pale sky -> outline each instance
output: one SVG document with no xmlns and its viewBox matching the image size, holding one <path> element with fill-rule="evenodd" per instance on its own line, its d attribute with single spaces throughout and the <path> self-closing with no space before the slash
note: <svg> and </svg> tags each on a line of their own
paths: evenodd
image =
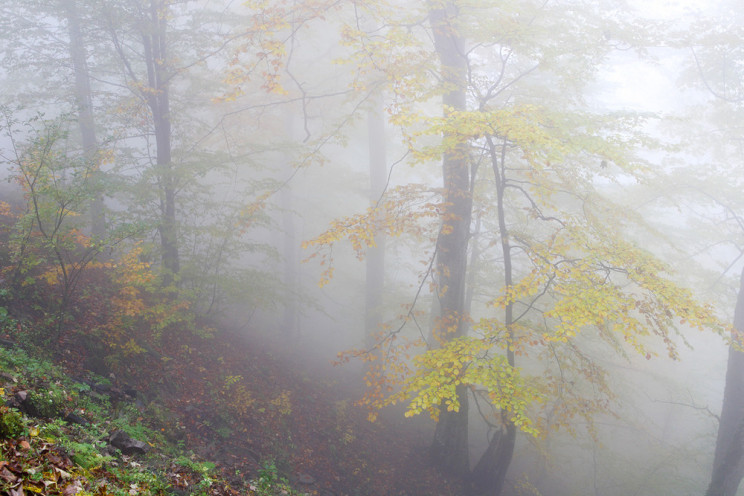
<svg viewBox="0 0 744 496">
<path fill-rule="evenodd" d="M 692 92 L 682 94 L 678 87 L 676 79 L 681 65 L 685 63 L 689 54 L 683 51 L 660 47 L 650 52 L 654 60 L 641 60 L 633 51 L 618 52 L 606 63 L 601 77 L 602 89 L 596 97 L 601 105 L 614 109 L 626 109 L 638 111 L 669 112 L 679 106 L 681 98 L 688 104 L 690 99 L 695 97 Z M 694 0 L 628 0 L 629 5 L 634 8 L 639 16 L 661 20 L 678 21 L 682 24 L 695 20 L 699 12 L 716 5 L 716 1 Z"/>
</svg>

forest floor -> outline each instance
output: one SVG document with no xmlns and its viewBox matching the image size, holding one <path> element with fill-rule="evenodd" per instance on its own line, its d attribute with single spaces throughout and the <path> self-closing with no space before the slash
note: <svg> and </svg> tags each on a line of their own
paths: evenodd
<svg viewBox="0 0 744 496">
<path fill-rule="evenodd" d="M 171 411 L 183 411 L 185 404 L 188 412 L 180 418 L 187 444 L 203 456 L 214 458 L 230 472 L 255 473 L 264 459 L 271 459 L 288 479 L 307 493 L 347 495 L 439 495 L 456 494 L 446 481 L 427 465 L 426 449 L 429 438 L 405 423 L 383 419 L 371 424 L 367 419 L 367 412 L 355 404 L 363 390 L 362 378 L 352 372 L 323 362 L 302 360 L 296 351 L 233 333 L 223 333 L 206 354 L 194 358 L 194 366 L 183 375 L 189 386 L 178 396 L 172 396 Z M 251 408 L 241 416 L 238 404 L 234 411 L 240 419 L 225 418 L 224 412 L 215 411 L 209 391 L 200 386 L 224 383 L 224 377 L 241 377 L 241 388 L 228 388 L 225 394 L 244 398 Z M 302 480 L 314 480 L 314 484 L 303 486 Z M 221 431 L 227 425 L 229 432 Z"/>
<path fill-rule="evenodd" d="M 354 404 L 363 390 L 361 378 L 350 370 L 328 364 L 300 362 L 297 355 L 240 333 L 221 331 L 211 336 L 192 333 L 165 335 L 163 349 L 173 353 L 144 352 L 117 366 L 118 375 L 105 373 L 100 363 L 73 340 L 53 352 L 55 367 L 18 346 L 1 350 L 3 354 L 21 353 L 32 358 L 8 358 L 0 364 L 0 393 L 6 401 L 27 390 L 67 396 L 53 416 L 23 416 L 23 430 L 5 435 L 0 463 L 0 494 L 96 494 L 101 496 L 125 494 L 228 494 L 269 495 L 273 494 L 344 495 L 456 495 L 458 490 L 427 465 L 427 430 L 402 421 L 380 420 L 370 424 L 366 412 Z M 148 453 L 126 456 L 110 446 L 109 438 L 117 427 L 153 448 Z M 90 386 L 106 385 L 105 409 L 90 398 Z M 70 425 L 59 417 L 74 414 L 84 419 L 85 425 Z M 0 423 L 11 418 L 5 406 Z M 125 468 L 140 475 L 123 475 Z M 158 474 L 153 481 L 141 474 Z M 14 341 L 14 336 L 6 333 L 5 340 Z M 105 376 L 93 375 L 92 368 Z"/>
</svg>

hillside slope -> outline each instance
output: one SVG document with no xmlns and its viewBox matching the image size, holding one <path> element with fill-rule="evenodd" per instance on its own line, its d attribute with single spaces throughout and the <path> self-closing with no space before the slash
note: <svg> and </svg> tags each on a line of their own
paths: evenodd
<svg viewBox="0 0 744 496">
<path fill-rule="evenodd" d="M 0 420 L 3 457 L 0 461 L 0 490 L 7 494 L 227 494 L 402 495 L 457 494 L 456 490 L 426 466 L 424 441 L 399 429 L 379 423 L 370 424 L 347 392 L 359 389 L 349 373 L 313 369 L 288 362 L 267 346 L 248 342 L 240 335 L 220 331 L 219 337 L 186 333 L 173 342 L 168 357 L 152 350 L 116 367 L 119 375 L 98 376 L 81 366 L 96 361 L 81 355 L 81 346 L 55 351 L 57 366 L 38 356 L 43 350 L 28 353 L 8 339 L 0 352 L 0 379 L 5 405 Z"/>
</svg>

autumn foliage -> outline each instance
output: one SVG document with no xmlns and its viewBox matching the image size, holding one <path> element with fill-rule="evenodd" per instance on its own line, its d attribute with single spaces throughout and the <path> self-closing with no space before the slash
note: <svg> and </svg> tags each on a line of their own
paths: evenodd
<svg viewBox="0 0 744 496">
<path fill-rule="evenodd" d="M 387 112 L 406 149 L 405 160 L 425 177 L 434 164 L 441 164 L 445 188 L 433 191 L 424 180 L 390 188 L 375 208 L 333 221 L 325 232 L 304 244 L 325 268 L 319 283 L 325 286 L 333 275 L 333 251 L 347 242 L 360 259 L 380 232 L 390 237 L 416 236 L 427 255 L 405 310 L 382 326 L 374 346 L 342 353 L 341 362 L 354 358 L 368 362 L 366 404 L 373 420 L 384 406 L 404 402 L 407 416 L 427 412 L 434 418 L 460 409 L 460 402 L 470 396 L 486 407 L 481 413 L 490 426 L 502 430 L 517 429 L 537 437 L 556 429 L 572 429 L 579 417 L 591 432 L 595 414 L 611 414 L 614 395 L 599 357 L 610 355 L 629 357 L 635 353 L 650 360 L 662 350 L 676 359 L 681 326 L 721 329 L 712 310 L 674 280 L 672 269 L 633 239 L 633 231 L 647 231 L 644 221 L 615 202 L 606 192 L 621 180 L 647 181 L 651 170 L 635 153 L 640 143 L 652 147 L 654 142 L 640 131 L 642 116 L 617 113 L 604 115 L 585 110 L 569 91 L 558 96 L 527 83 L 536 72 L 560 85 L 565 74 L 553 74 L 549 59 L 564 39 L 540 38 L 532 23 L 561 26 L 564 15 L 537 9 L 523 27 L 519 9 L 512 13 L 480 4 L 469 9 L 456 2 L 432 2 L 420 7 L 429 14 L 430 26 L 406 24 L 407 15 L 388 3 L 363 2 L 367 23 L 348 23 L 342 33 L 352 54 L 343 61 L 362 69 L 352 88 L 363 95 L 372 80 L 388 93 Z M 468 279 L 469 289 L 480 296 L 438 315 L 440 305 L 456 289 L 445 284 L 456 271 Z M 495 24 L 536 44 L 545 43 L 545 52 L 518 54 L 518 47 L 491 39 Z M 437 263 L 454 250 L 470 255 L 467 267 Z M 443 245 L 456 229 L 467 231 L 456 248 Z M 576 68 L 591 63 L 587 60 L 577 57 Z M 567 39 L 585 32 L 567 30 Z M 431 313 L 428 325 L 419 320 Z"/>
</svg>

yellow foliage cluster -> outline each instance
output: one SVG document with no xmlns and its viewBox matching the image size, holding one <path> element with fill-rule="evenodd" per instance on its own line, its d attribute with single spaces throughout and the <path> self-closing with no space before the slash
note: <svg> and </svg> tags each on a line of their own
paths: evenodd
<svg viewBox="0 0 744 496">
<path fill-rule="evenodd" d="M 145 347 L 156 349 L 162 345 L 163 331 L 179 328 L 179 333 L 189 329 L 193 315 L 190 311 L 190 302 L 179 295 L 175 288 L 163 288 L 146 259 L 143 246 L 137 243 L 133 248 L 122 256 L 118 262 L 112 264 L 112 278 L 116 291 L 109 299 L 108 319 L 101 325 L 102 340 L 112 352 L 108 359 L 114 367 L 122 357 L 134 353 L 145 353 Z"/>
<path fill-rule="evenodd" d="M 9 203 L 8 203 L 4 201 L 0 201 L 0 216 L 7 217 L 12 217 L 13 215 L 12 209 Z"/>
<path fill-rule="evenodd" d="M 426 411 L 436 418 L 441 404 L 449 411 L 458 411 L 460 406 L 457 391 L 458 385 L 485 391 L 492 405 L 502 412 L 508 412 L 511 422 L 524 432 L 534 435 L 539 433 L 530 416 L 529 409 L 535 405 L 546 401 L 540 391 L 529 384 L 519 368 L 510 366 L 504 355 L 490 353 L 491 344 L 487 340 L 468 337 L 463 337 L 448 341 L 445 345 L 437 349 L 429 350 L 413 359 L 416 366 L 414 373 L 403 385 L 398 395 L 402 399 L 411 399 L 406 415 L 410 416 Z"/>
<path fill-rule="evenodd" d="M 426 234 L 431 234 L 431 226 L 426 225 L 438 217 L 443 205 L 436 202 L 436 192 L 419 185 L 408 185 L 395 188 L 388 192 L 385 199 L 376 206 L 368 208 L 366 212 L 331 221 L 330 227 L 318 236 L 312 239 L 304 241 L 302 245 L 303 249 L 315 249 L 305 260 L 305 262 L 320 256 L 320 265 L 326 267 L 319 282 L 321 288 L 333 278 L 333 246 L 343 240 L 350 242 L 353 250 L 359 260 L 363 259 L 368 248 L 376 246 L 375 240 L 377 236 L 383 234 L 396 237 L 406 234 L 418 238 Z"/>
<path fill-rule="evenodd" d="M 367 368 L 365 379 L 367 389 L 359 404 L 368 409 L 368 420 L 374 422 L 377 418 L 379 410 L 388 405 L 395 404 L 398 400 L 390 397 L 411 373 L 410 360 L 416 351 L 424 346 L 423 340 L 398 339 L 397 333 L 380 333 L 374 353 L 363 349 L 350 350 L 339 354 L 339 363 L 344 363 L 353 358 L 359 359 L 366 362 Z"/>
<path fill-rule="evenodd" d="M 255 78 L 257 72 L 260 77 L 260 88 L 266 92 L 278 95 L 284 95 L 288 93 L 281 81 L 288 57 L 286 32 L 296 24 L 305 23 L 313 19 L 322 18 L 328 11 L 339 8 L 338 2 L 331 0 L 316 0 L 298 3 L 287 0 L 274 1 L 258 0 L 247 0 L 243 5 L 251 14 L 251 20 L 246 27 L 230 64 L 225 81 L 232 90 L 217 101 L 232 101 L 245 93 L 244 87 Z"/>
<path fill-rule="evenodd" d="M 146 308 L 143 289 L 150 287 L 155 282 L 155 275 L 150 269 L 150 263 L 143 261 L 143 249 L 141 245 L 137 245 L 123 256 L 119 262 L 114 264 L 115 274 L 115 281 L 119 289 L 117 294 L 110 300 L 116 310 L 115 314 L 125 317 L 136 317 L 143 314 Z M 120 321 L 113 325 L 123 324 Z"/>
<path fill-rule="evenodd" d="M 223 397 L 226 406 L 232 415 L 239 419 L 244 419 L 248 417 L 256 402 L 251 392 L 247 389 L 243 383 L 243 377 L 239 375 L 229 375 L 225 377 L 220 393 Z"/>
<path fill-rule="evenodd" d="M 290 396 L 291 392 L 286 390 L 284 390 L 275 398 L 270 401 L 270 405 L 282 416 L 289 416 L 292 412 L 292 404 Z"/>
</svg>

